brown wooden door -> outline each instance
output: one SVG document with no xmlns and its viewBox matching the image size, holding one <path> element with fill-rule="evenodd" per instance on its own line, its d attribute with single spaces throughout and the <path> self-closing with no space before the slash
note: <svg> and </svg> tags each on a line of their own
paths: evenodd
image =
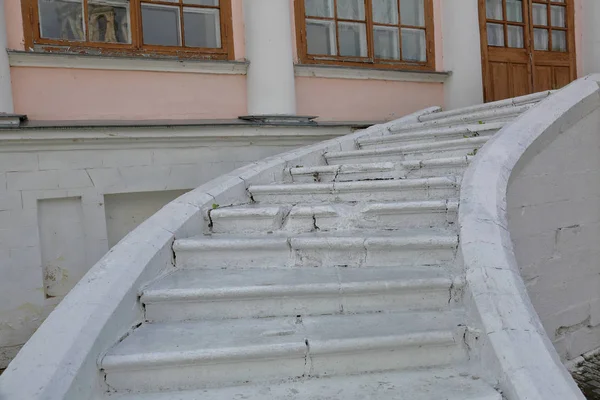
<svg viewBox="0 0 600 400">
<path fill-rule="evenodd" d="M 574 41 L 573 0 L 480 0 L 479 7 L 482 50 L 484 96 L 485 101 L 494 101 L 550 89 L 557 89 L 576 79 Z"/>
</svg>

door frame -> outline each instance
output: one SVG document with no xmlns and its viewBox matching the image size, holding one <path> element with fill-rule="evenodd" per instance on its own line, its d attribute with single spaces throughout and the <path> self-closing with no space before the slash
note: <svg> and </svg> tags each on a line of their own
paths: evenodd
<svg viewBox="0 0 600 400">
<path fill-rule="evenodd" d="M 525 24 L 524 35 L 524 49 L 528 52 L 529 60 L 528 66 L 530 86 L 531 91 L 536 91 L 535 86 L 535 77 L 536 55 L 541 59 L 545 59 L 543 64 L 553 64 L 551 57 L 571 58 L 568 60 L 557 61 L 561 65 L 568 62 L 570 70 L 570 79 L 574 81 L 577 77 L 577 55 L 575 25 L 575 0 L 565 0 L 567 15 L 567 41 L 568 51 L 563 53 L 559 52 L 534 50 L 533 45 L 533 24 L 531 21 L 531 13 L 533 0 L 523 0 L 524 7 L 523 14 L 523 19 Z M 488 73 L 490 73 L 490 65 L 489 48 L 487 38 L 487 29 L 486 0 L 478 0 L 479 27 L 480 37 L 483 94 L 484 102 L 490 101 L 491 94 L 489 92 L 491 88 L 487 85 Z M 503 10 L 506 10 L 506 0 L 502 0 Z M 511 49 L 505 47 L 506 51 Z"/>
</svg>

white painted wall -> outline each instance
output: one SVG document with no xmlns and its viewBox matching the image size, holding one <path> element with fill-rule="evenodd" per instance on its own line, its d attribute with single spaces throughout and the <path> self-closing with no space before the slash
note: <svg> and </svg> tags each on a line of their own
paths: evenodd
<svg viewBox="0 0 600 400">
<path fill-rule="evenodd" d="M 583 15 L 581 20 L 583 25 L 582 30 L 582 55 L 584 76 L 593 73 L 600 73 L 600 1 L 594 0 L 582 0 Z"/>
<path fill-rule="evenodd" d="M 7 32 L 5 19 L 4 0 L 0 0 L 0 113 L 14 113 L 9 61 L 8 54 L 6 51 L 7 45 Z"/>
<path fill-rule="evenodd" d="M 295 44 L 292 39 L 291 11 L 289 1 L 257 0 L 244 0 L 244 7 L 246 50 L 246 56 L 250 62 L 247 74 L 247 83 L 248 115 L 296 115 L 295 81 L 293 63 L 293 48 Z"/>
<path fill-rule="evenodd" d="M 204 127 L 149 128 L 45 129 L 41 131 L 32 129 L 4 130 L 0 134 L 0 368 L 4 367 L 59 301 L 107 250 L 109 246 L 179 193 L 196 187 L 218 176 L 251 162 L 301 146 L 350 133 L 350 127 L 313 128 L 307 127 Z"/>
<path fill-rule="evenodd" d="M 443 62 L 444 70 L 453 72 L 445 84 L 444 91 L 445 109 L 454 109 L 483 103 L 483 90 L 478 5 L 478 0 L 455 0 L 453 1 L 442 1 Z"/>
<path fill-rule="evenodd" d="M 526 164 L 510 184 L 508 192 L 508 205 L 509 227 L 518 263 L 534 307 L 541 319 L 546 331 L 563 360 L 569 360 L 600 346 L 600 110 L 596 110 L 562 134 Z"/>
</svg>

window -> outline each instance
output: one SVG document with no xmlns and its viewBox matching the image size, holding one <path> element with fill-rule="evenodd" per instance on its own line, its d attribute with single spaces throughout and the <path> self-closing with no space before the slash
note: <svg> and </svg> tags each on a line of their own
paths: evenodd
<svg viewBox="0 0 600 400">
<path fill-rule="evenodd" d="M 407 69 L 419 69 L 430 70 L 434 68 L 433 33 L 433 9 L 432 0 L 296 0 L 296 8 L 299 55 L 302 62 Z"/>
<path fill-rule="evenodd" d="M 91 51 L 107 53 L 160 54 L 221 59 L 231 59 L 233 46 L 229 41 L 231 37 L 231 0 L 23 0 L 25 16 L 25 20 L 30 22 L 30 32 L 26 32 L 27 48 L 34 47 L 49 50 Z"/>
<path fill-rule="evenodd" d="M 534 46 L 534 50 L 568 52 L 567 37 L 567 8 L 564 0 L 534 0 L 532 7 L 532 11 Z"/>
</svg>

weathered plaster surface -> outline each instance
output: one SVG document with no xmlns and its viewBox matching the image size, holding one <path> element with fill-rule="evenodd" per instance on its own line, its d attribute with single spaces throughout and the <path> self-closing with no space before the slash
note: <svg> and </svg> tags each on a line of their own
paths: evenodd
<svg viewBox="0 0 600 400">
<path fill-rule="evenodd" d="M 175 191 L 190 190 L 216 177 L 248 163 L 326 138 L 350 133 L 349 128 L 242 128 L 180 127 L 168 128 L 55 129 L 6 131 L 1 133 L 0 158 L 0 309 L 0 349 L 0 367 L 4 367 L 16 352 L 8 347 L 22 345 L 33 333 L 57 303 L 107 250 L 127 232 L 173 198 Z M 83 232 L 79 246 L 69 242 L 69 232 Z M 131 199 L 143 195 L 144 199 L 133 210 L 130 205 Z M 64 212 L 65 218 L 56 220 L 53 213 Z M 43 269 L 43 259 L 50 268 Z M 42 242 L 48 244 L 42 252 Z"/>
<path fill-rule="evenodd" d="M 600 288 L 600 185 L 600 108 L 561 134 L 538 154 L 528 161 L 517 174 L 512 177 L 508 192 L 508 221 L 517 261 L 533 305 L 538 313 L 548 335 L 564 360 L 569 360 L 600 346 L 600 322 L 599 318 Z"/>
<path fill-rule="evenodd" d="M 584 399 L 562 362 L 546 333 L 538 315 L 532 304 L 519 268 L 507 218 L 507 193 L 510 179 L 515 179 L 513 185 L 518 185 L 518 176 L 525 166 L 551 143 L 585 117 L 600 107 L 600 96 L 597 82 L 590 78 L 578 80 L 550 97 L 504 128 L 486 144 L 464 175 L 459 220 L 461 231 L 461 249 L 467 273 L 468 293 L 474 312 L 480 317 L 482 334 L 479 343 L 483 365 L 490 371 L 496 371 L 503 394 L 511 399 Z M 577 191 L 570 182 L 560 186 L 549 184 L 544 187 L 544 179 L 533 179 L 525 190 L 540 196 L 571 196 Z M 561 227 L 560 216 L 547 211 L 543 221 L 536 221 L 536 225 L 554 221 Z M 556 312 L 564 311 L 565 302 L 558 301 Z M 585 180 L 573 176 L 574 183 L 585 184 Z M 569 171 L 563 164 L 562 177 L 566 179 Z M 573 150 L 570 157 L 580 157 Z"/>
<path fill-rule="evenodd" d="M 381 134 L 382 126 L 375 126 L 364 131 L 312 145 L 253 163 L 213 180 L 182 196 L 160 210 L 127 236 L 95 265 L 69 294 L 21 350 L 20 354 L 3 374 L 3 384 L 0 388 L 0 398 L 54 399 L 77 400 L 87 399 L 107 388 L 97 365 L 98 357 L 141 320 L 143 316 L 137 299 L 140 287 L 173 267 L 173 240 L 201 233 L 203 216 L 215 204 L 226 205 L 250 202 L 247 187 L 252 184 L 279 181 L 291 166 L 312 164 L 321 160 L 325 151 L 337 151 L 352 148 L 356 139 L 366 135 Z M 22 385 L 32 376 L 36 376 L 36 385 Z M 208 148 L 206 154 L 215 156 L 216 150 Z M 406 117 L 407 122 L 416 121 L 415 115 Z M 435 108 L 422 111 L 420 114 L 440 110 Z M 246 144 L 242 150 L 249 152 Z"/>
</svg>

